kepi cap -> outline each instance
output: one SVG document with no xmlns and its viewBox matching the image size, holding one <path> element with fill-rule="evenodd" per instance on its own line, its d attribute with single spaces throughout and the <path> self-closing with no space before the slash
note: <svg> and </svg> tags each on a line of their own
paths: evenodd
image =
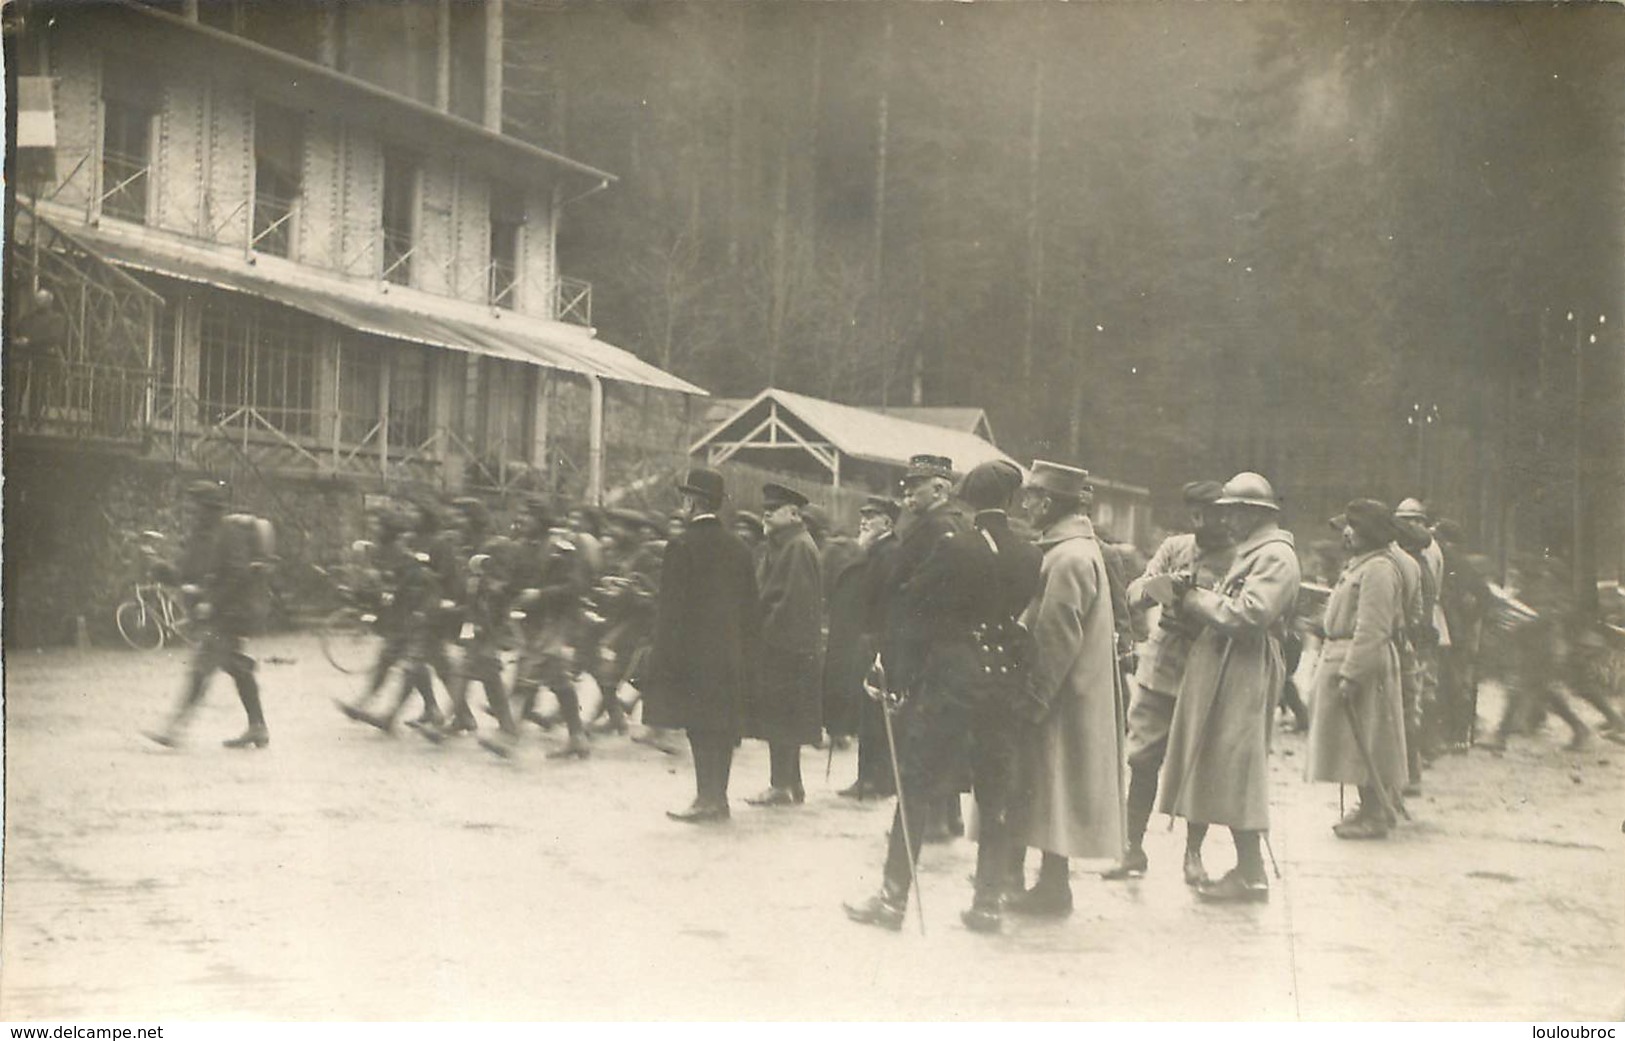
<svg viewBox="0 0 1625 1041">
<path fill-rule="evenodd" d="M 1034 460 L 1025 487 L 1082 501 L 1092 497 L 1093 488 L 1087 470 L 1044 460 Z"/>
<path fill-rule="evenodd" d="M 901 480 L 904 487 L 915 481 L 931 478 L 953 479 L 953 465 L 950 457 L 928 454 L 917 454 L 910 458 L 906 472 Z"/>
</svg>

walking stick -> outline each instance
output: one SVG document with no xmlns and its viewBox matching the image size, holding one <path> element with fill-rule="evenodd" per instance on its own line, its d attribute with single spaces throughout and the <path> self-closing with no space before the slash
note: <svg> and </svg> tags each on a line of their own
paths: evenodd
<svg viewBox="0 0 1625 1041">
<path fill-rule="evenodd" d="M 1116 774 L 1119 815 L 1120 855 L 1126 855 L 1128 849 L 1127 826 L 1126 791 L 1123 776 L 1126 766 L 1126 699 L 1128 695 L 1127 680 L 1114 661 L 1114 713 L 1116 724 L 1116 764 L 1118 768 Z"/>
<path fill-rule="evenodd" d="M 1338 694 L 1340 698 L 1358 749 L 1384 812 L 1392 817 L 1402 816 L 1407 821 L 1412 820 L 1402 803 L 1392 800 L 1378 773 L 1371 753 L 1359 728 L 1358 721 L 1350 701 Z"/>
<path fill-rule="evenodd" d="M 1168 801 L 1168 805 L 1173 806 L 1182 794 L 1185 783 L 1194 766 L 1198 763 L 1210 737 L 1213 712 L 1219 697 L 1223 690 L 1223 685 L 1235 641 L 1229 637 L 1225 637 L 1225 645 L 1216 679 L 1213 697 L 1208 706 L 1198 733 L 1197 743 L 1180 778 L 1180 787 L 1175 789 Z M 1171 832 L 1174 822 L 1174 814 L 1169 813 L 1169 829 Z"/>
<path fill-rule="evenodd" d="M 882 703 L 884 722 L 896 788 L 899 819 L 903 832 L 903 839 L 908 860 L 921 933 L 923 937 L 926 931 L 920 882 L 910 831 L 892 718 L 897 705 L 894 698 L 888 691 Z"/>
</svg>

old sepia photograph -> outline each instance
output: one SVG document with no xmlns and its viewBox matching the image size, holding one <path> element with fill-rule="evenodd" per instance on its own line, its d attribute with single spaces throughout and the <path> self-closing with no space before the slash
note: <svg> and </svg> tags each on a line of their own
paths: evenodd
<svg viewBox="0 0 1625 1041">
<path fill-rule="evenodd" d="M 1476 1022 L 1539 1030 L 1625 1018 L 1625 7 L 1613 3 L 1408 0 L 4 0 L 3 515 L 4 836 L 0 899 L 0 1022 L 38 1024 L 260 1022 Z"/>
</svg>

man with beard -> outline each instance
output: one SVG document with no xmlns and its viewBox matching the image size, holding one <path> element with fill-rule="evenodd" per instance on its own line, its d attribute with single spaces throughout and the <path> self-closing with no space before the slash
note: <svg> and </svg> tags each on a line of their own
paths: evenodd
<svg viewBox="0 0 1625 1041">
<path fill-rule="evenodd" d="M 724 497 L 724 478 L 713 469 L 689 469 L 678 489 L 683 498 L 684 531 L 666 545 L 657 596 L 653 642 L 645 672 L 644 722 L 651 727 L 686 728 L 692 751 L 696 782 L 696 800 L 685 810 L 667 812 L 673 820 L 694 824 L 724 821 L 730 817 L 727 794 L 733 749 L 738 742 L 745 693 L 752 683 L 751 666 L 759 636 L 759 606 L 751 553 L 737 537 L 724 529 L 717 515 Z"/>
<path fill-rule="evenodd" d="M 1306 771 L 1308 781 L 1357 785 L 1360 799 L 1358 809 L 1334 826 L 1334 834 L 1343 839 L 1384 838 L 1392 825 L 1390 795 L 1406 782 L 1406 755 L 1402 683 L 1396 639 L 1404 623 L 1403 580 L 1386 548 L 1397 533 L 1385 503 L 1362 499 L 1353 501 L 1330 524 L 1340 531 L 1350 557 L 1330 597 L 1324 619 L 1325 639 L 1316 678 Z"/>
<path fill-rule="evenodd" d="M 1107 566 L 1086 510 L 1092 491 L 1086 470 L 1035 460 L 1022 498 L 1043 555 L 1037 591 L 1020 618 L 1032 636 L 1032 659 L 1015 708 L 1025 725 L 1018 739 L 1018 804 L 1011 832 L 1020 847 L 1041 849 L 1043 856 L 1037 884 L 1007 902 L 1012 912 L 1059 917 L 1071 913 L 1070 859 L 1124 855 L 1121 724 L 1114 622 Z"/>
<path fill-rule="evenodd" d="M 1202 629 L 1199 623 L 1183 617 L 1175 607 L 1160 611 L 1158 621 L 1139 662 L 1128 714 L 1127 760 L 1130 770 L 1127 809 L 1128 849 L 1122 861 L 1102 875 L 1107 880 L 1142 878 L 1149 865 L 1142 843 L 1156 799 L 1159 772 L 1166 755 L 1169 729 L 1191 645 Z M 1194 481 L 1183 486 L 1183 497 L 1193 531 L 1165 538 L 1142 574 L 1127 586 L 1130 609 L 1144 612 L 1156 603 L 1146 588 L 1159 576 L 1178 576 L 1198 588 L 1215 589 L 1229 570 L 1233 547 L 1216 505 L 1222 486 L 1218 481 Z M 1199 851 L 1187 850 L 1184 874 L 1189 885 L 1204 877 Z"/>
<path fill-rule="evenodd" d="M 862 659 L 856 676 L 858 767 L 856 782 L 837 794 L 850 798 L 888 797 L 895 794 L 889 750 L 886 743 L 882 704 L 862 694 L 863 677 L 882 644 L 885 622 L 883 593 L 897 541 L 894 529 L 901 508 L 895 500 L 871 495 L 860 508 L 859 544 L 864 553 L 857 566 L 855 604 L 846 607 L 845 586 L 839 582 L 831 597 L 829 658 L 845 661 Z M 856 650 L 847 649 L 846 639 L 857 644 Z"/>
<path fill-rule="evenodd" d="M 1193 643 L 1176 703 L 1160 785 L 1159 809 L 1187 821 L 1187 853 L 1199 856 L 1208 825 L 1218 824 L 1230 827 L 1237 851 L 1237 867 L 1217 881 L 1197 880 L 1197 896 L 1213 902 L 1267 901 L 1269 889 L 1261 855 L 1261 838 L 1268 829 L 1268 753 L 1270 721 L 1285 678 L 1281 622 L 1297 599 L 1299 566 L 1291 534 L 1278 528 L 1279 505 L 1270 483 L 1259 474 L 1244 471 L 1227 482 L 1215 504 L 1223 508 L 1222 521 L 1236 543 L 1231 567 L 1217 590 L 1198 589 L 1187 582 L 1164 583 L 1154 594 L 1165 607 L 1173 605 L 1204 628 Z"/>
<path fill-rule="evenodd" d="M 746 802 L 763 807 L 798 805 L 806 800 L 800 765 L 800 746 L 818 742 L 822 730 L 818 661 L 822 608 L 822 577 L 819 553 L 802 520 L 801 512 L 809 503 L 798 491 L 770 482 L 763 486 L 763 520 L 767 551 L 756 568 L 761 622 L 761 664 L 758 684 L 747 701 L 747 736 L 767 741 L 770 752 L 770 787 Z"/>
</svg>

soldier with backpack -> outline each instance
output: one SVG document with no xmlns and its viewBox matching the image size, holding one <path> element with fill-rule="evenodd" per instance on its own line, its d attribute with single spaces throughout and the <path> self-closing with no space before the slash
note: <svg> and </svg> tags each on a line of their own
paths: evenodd
<svg viewBox="0 0 1625 1041">
<path fill-rule="evenodd" d="M 164 730 L 144 734 L 158 745 L 172 748 L 180 745 L 186 725 L 202 701 L 214 672 L 224 671 L 234 680 L 249 726 L 242 735 L 222 742 L 233 749 L 264 748 L 270 741 L 255 673 L 256 661 L 244 651 L 245 641 L 263 611 L 267 595 L 265 578 L 274 558 L 274 534 L 268 521 L 245 514 L 226 514 L 229 492 L 220 481 L 198 479 L 187 488 L 191 524 L 180 563 L 156 562 L 153 571 L 158 580 L 180 586 L 203 637 L 191 659 L 182 697 Z"/>
</svg>

